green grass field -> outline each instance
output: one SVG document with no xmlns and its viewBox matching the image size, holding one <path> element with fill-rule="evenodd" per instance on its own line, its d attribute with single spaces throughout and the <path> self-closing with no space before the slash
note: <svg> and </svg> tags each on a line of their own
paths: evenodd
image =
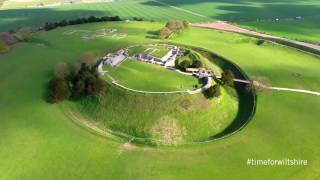
<svg viewBox="0 0 320 180">
<path fill-rule="evenodd" d="M 175 19 L 181 20 L 186 19 L 192 22 L 204 22 L 216 20 L 224 20 L 233 22 L 269 33 L 289 38 L 314 42 L 319 42 L 319 15 L 320 5 L 317 0 L 281 0 L 277 1 L 273 0 L 268 1 L 240 0 L 235 0 L 231 1 L 225 0 L 216 1 L 200 0 L 159 0 L 155 1 L 147 0 L 123 0 L 114 2 L 100 3 L 86 3 L 64 4 L 60 6 L 49 6 L 41 8 L 32 8 L 20 9 L 26 6 L 25 2 L 18 3 L 14 2 L 5 2 L 0 11 L 0 29 L 1 31 L 23 26 L 39 26 L 48 21 L 55 21 L 65 19 L 71 19 L 93 15 L 98 16 L 104 16 L 117 15 L 125 19 L 127 18 L 138 17 L 146 20 L 159 21 L 163 22 L 168 20 Z M 297 16 L 303 16 L 305 20 L 296 22 L 292 19 Z M 44 4 L 51 2 L 56 3 L 56 0 L 45 0 Z M 281 19 L 280 23 L 275 22 L 276 17 Z M 31 3 L 37 4 L 41 1 L 31 1 Z M 263 22 L 256 22 L 258 19 Z M 31 6 L 28 1 L 27 6 Z"/>
<path fill-rule="evenodd" d="M 130 48 L 129 51 L 129 55 L 132 56 L 136 54 L 143 54 L 147 55 L 147 54 L 151 55 L 155 57 L 161 58 L 166 55 L 169 51 L 168 47 L 164 45 L 142 45 L 140 46 L 135 46 Z"/>
<path fill-rule="evenodd" d="M 114 87 L 110 87 L 106 92 L 106 94 L 101 96 L 97 99 L 88 98 L 78 103 L 69 104 L 67 109 L 73 112 L 77 112 L 89 122 L 103 130 L 107 128 L 114 131 L 124 133 L 130 136 L 141 138 L 148 138 L 143 142 L 159 144 L 177 144 L 203 140 L 220 132 L 228 126 L 236 116 L 238 108 L 237 98 L 223 90 L 221 97 L 210 100 L 206 99 L 202 94 L 195 95 L 185 94 L 157 95 L 152 95 L 129 93 Z M 147 140 L 150 138 L 156 140 Z"/>
<path fill-rule="evenodd" d="M 101 56 L 108 52 L 137 43 L 153 43 L 154 39 L 150 38 L 150 32 L 161 28 L 164 24 L 146 23 L 115 23 L 93 24 L 63 28 L 48 32 L 40 32 L 35 37 L 37 41 L 19 44 L 13 51 L 0 56 L 0 161 L 0 179 L 161 179 L 213 179 L 299 179 L 319 179 L 320 170 L 320 151 L 319 147 L 320 129 L 318 120 L 320 109 L 320 102 L 319 97 L 288 92 L 274 92 L 269 95 L 262 95 L 258 97 L 257 108 L 254 118 L 243 130 L 225 139 L 209 143 L 176 147 L 158 148 L 134 146 L 128 147 L 117 141 L 99 136 L 76 125 L 65 115 L 65 109 L 58 105 L 51 105 L 45 102 L 44 97 L 46 86 L 51 77 L 54 65 L 59 62 L 65 62 L 71 65 L 82 55 L 86 53 L 92 53 Z M 301 88 L 320 91 L 320 58 L 291 48 L 269 43 L 259 46 L 255 45 L 254 39 L 235 34 L 197 28 L 191 28 L 173 39 L 172 42 L 206 48 L 230 59 L 239 66 L 250 76 L 262 76 L 268 78 L 274 86 L 280 86 L 294 88 Z M 114 27 L 127 34 L 127 38 L 117 39 L 109 37 L 100 38 L 90 41 L 84 41 L 78 36 L 69 36 L 63 35 L 64 31 L 72 29 L 84 29 L 91 30 L 100 29 L 107 27 Z M 263 159 L 278 159 L 291 158 L 308 160 L 308 166 L 247 166 L 246 162 L 248 158 Z M 7 15 L 2 22 L 1 29 L 5 27 L 11 28 L 9 21 L 13 22 L 18 19 L 9 19 Z M 296 73 L 302 75 L 297 78 Z"/>
<path fill-rule="evenodd" d="M 270 34 L 274 34 L 279 36 L 288 38 L 290 39 L 304 41 L 316 43 L 320 43 L 320 29 L 319 18 L 315 18 L 315 19 L 293 20 L 286 20 L 278 22 L 274 21 L 268 22 L 241 22 L 240 24 L 251 29 L 253 29 L 260 32 L 265 32 Z"/>
<path fill-rule="evenodd" d="M 151 64 L 148 64 L 141 62 L 135 60 L 129 59 L 116 68 L 112 68 L 107 66 L 104 67 L 108 72 L 108 74 L 112 76 L 120 84 L 130 88 L 138 90 L 167 92 L 168 91 L 181 91 L 193 89 L 196 87 L 194 86 L 200 87 L 200 85 L 197 78 L 191 76 L 187 76 L 164 68 L 164 67 Z M 110 81 L 110 77 L 106 76 L 104 78 Z"/>
</svg>

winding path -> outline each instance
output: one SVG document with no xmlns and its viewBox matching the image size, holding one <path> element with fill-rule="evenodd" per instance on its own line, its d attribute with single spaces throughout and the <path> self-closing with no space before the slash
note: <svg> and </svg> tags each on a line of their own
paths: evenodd
<svg viewBox="0 0 320 180">
<path fill-rule="evenodd" d="M 196 94 L 201 93 L 205 90 L 209 88 L 213 85 L 213 81 L 212 78 L 208 78 L 207 85 L 206 83 L 203 87 L 196 89 L 191 90 L 173 91 L 150 91 L 138 90 L 127 87 L 118 83 L 113 77 L 108 74 L 107 73 L 108 78 L 110 78 L 112 82 L 112 84 L 121 88 L 132 92 L 148 94 L 177 94 L 181 93 Z"/>
<path fill-rule="evenodd" d="M 275 42 L 282 44 L 284 44 L 280 42 L 286 42 L 289 47 L 290 45 L 288 44 L 292 44 L 296 46 L 299 46 L 294 48 L 296 48 L 301 49 L 299 47 L 304 47 L 310 49 L 312 49 L 316 54 L 320 54 L 320 45 L 309 43 L 299 41 L 291 40 L 284 38 L 276 36 L 261 33 L 253 31 L 233 25 L 223 21 L 215 21 L 217 22 L 197 23 L 193 23 L 192 25 L 196 27 L 203 27 L 205 28 L 216 29 L 231 32 L 247 35 L 256 37 L 269 40 Z"/>
</svg>

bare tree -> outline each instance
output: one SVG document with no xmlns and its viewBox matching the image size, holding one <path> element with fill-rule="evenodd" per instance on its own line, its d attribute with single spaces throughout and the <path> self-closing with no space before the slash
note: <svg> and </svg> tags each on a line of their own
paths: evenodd
<svg viewBox="0 0 320 180">
<path fill-rule="evenodd" d="M 266 77 L 262 77 L 260 77 L 256 76 L 252 77 L 252 83 L 248 84 L 247 86 L 247 90 L 255 94 L 264 93 L 271 93 L 272 89 L 269 87 L 271 87 L 271 83 L 270 82 Z"/>
</svg>

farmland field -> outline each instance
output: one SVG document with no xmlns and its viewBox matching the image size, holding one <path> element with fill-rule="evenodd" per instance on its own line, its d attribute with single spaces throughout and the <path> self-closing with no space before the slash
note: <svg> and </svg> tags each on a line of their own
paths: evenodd
<svg viewBox="0 0 320 180">
<path fill-rule="evenodd" d="M 8 53 L 0 55 L 0 156 L 0 179 L 165 179 L 236 179 L 319 179 L 320 170 L 320 151 L 319 147 L 320 129 L 318 118 L 320 114 L 320 101 L 318 96 L 282 91 L 258 95 L 255 115 L 246 127 L 239 132 L 227 138 L 207 143 L 172 147 L 155 147 L 127 144 L 122 141 L 103 137 L 76 125 L 71 119 L 67 107 L 79 107 L 78 102 L 67 102 L 60 105 L 49 105 L 44 98 L 48 81 L 52 76 L 54 64 L 65 62 L 71 66 L 84 54 L 93 54 L 101 57 L 107 52 L 139 43 L 154 43 L 159 41 L 150 37 L 150 33 L 163 27 L 164 23 L 138 22 L 115 22 L 113 23 L 98 23 L 61 28 L 47 32 L 38 32 L 34 37 L 34 41 L 21 43 Z M 267 78 L 273 86 L 287 87 L 320 91 L 320 57 L 302 52 L 295 49 L 267 42 L 260 46 L 256 45 L 255 39 L 231 33 L 191 27 L 170 40 L 170 42 L 203 48 L 216 53 L 230 60 L 237 65 L 250 77 L 257 76 Z M 104 28 L 116 28 L 119 32 L 128 34 L 125 38 L 119 39 L 108 36 L 97 38 L 93 40 L 84 40 L 77 35 L 65 35 L 64 32 L 74 29 L 95 31 Z M 247 158 L 262 159 L 282 159 L 286 158 L 304 159 L 308 160 L 308 166 L 247 166 Z M 114 89 L 119 101 L 106 98 L 104 103 L 113 102 L 119 108 L 124 107 L 116 102 L 133 104 L 142 100 L 138 98 L 129 103 L 125 98 L 132 95 Z M 121 118 L 121 108 L 112 110 L 107 108 L 103 110 L 110 113 L 112 118 Z M 126 112 L 122 118 L 131 121 L 129 117 L 131 112 Z M 137 114 L 133 122 L 138 122 L 142 114 Z M 95 111 L 79 111 L 79 113 L 94 113 Z M 102 121 L 114 120 L 103 116 Z M 102 114 L 96 114 L 97 120 L 102 118 Z M 151 97 L 147 103 L 155 103 Z M 91 114 L 87 114 L 86 118 L 92 118 Z"/>
<path fill-rule="evenodd" d="M 260 31 L 270 33 L 288 38 L 309 41 L 319 43 L 319 19 L 320 3 L 316 0 L 312 0 L 304 1 L 300 0 L 288 1 L 290 0 L 270 1 L 236 0 L 232 1 L 224 0 L 220 1 L 194 0 L 159 0 L 155 1 L 145 0 L 123 0 L 101 3 L 75 3 L 73 4 L 63 3 L 59 6 L 45 6 L 41 8 L 33 8 L 19 9 L 18 3 L 13 3 L 9 1 L 5 2 L 0 11 L 0 30 L 6 30 L 22 26 L 39 26 L 45 22 L 66 19 L 71 19 L 93 15 L 98 16 L 104 16 L 117 15 L 125 19 L 135 17 L 142 18 L 146 20 L 159 21 L 166 21 L 172 19 L 186 19 L 192 22 L 204 22 L 218 20 L 225 20 L 247 26 Z M 298 16 L 304 17 L 298 23 L 293 19 Z M 30 1 L 38 5 L 38 1 Z M 280 22 L 276 22 L 275 19 L 280 19 Z"/>
</svg>

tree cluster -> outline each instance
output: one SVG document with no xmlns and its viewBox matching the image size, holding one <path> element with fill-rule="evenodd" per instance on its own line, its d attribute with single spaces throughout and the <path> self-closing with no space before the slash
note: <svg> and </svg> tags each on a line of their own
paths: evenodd
<svg viewBox="0 0 320 180">
<path fill-rule="evenodd" d="M 188 67 L 189 68 L 199 68 L 203 67 L 203 65 L 201 61 L 197 59 L 193 60 L 192 62 L 189 60 L 185 60 L 181 61 L 178 65 L 178 68 L 182 71 L 186 71 Z"/>
<path fill-rule="evenodd" d="M 189 27 L 189 22 L 185 20 L 181 21 L 173 20 L 171 20 L 167 22 L 165 27 L 160 30 L 159 34 L 160 38 L 167 38 L 171 36 L 172 34 L 177 33 L 178 33 Z"/>
<path fill-rule="evenodd" d="M 142 18 L 137 17 L 133 17 L 133 20 L 136 21 L 144 21 L 144 19 Z"/>
<path fill-rule="evenodd" d="M 221 94 L 221 88 L 219 84 L 216 84 L 212 86 L 204 91 L 204 95 L 208 98 L 211 99 L 215 97 L 219 97 Z"/>
<path fill-rule="evenodd" d="M 55 66 L 54 77 L 50 80 L 48 88 L 48 102 L 53 103 L 57 103 L 66 100 L 70 98 L 77 100 L 84 97 L 91 96 L 97 96 L 106 89 L 106 83 L 101 79 L 100 79 L 95 66 L 91 66 L 85 63 L 82 63 L 80 69 L 74 69 L 72 73 L 65 63 L 60 63 Z"/>
<path fill-rule="evenodd" d="M 56 22 L 46 22 L 43 28 L 47 31 L 52 30 L 58 27 L 62 27 L 70 25 L 84 24 L 89 23 L 99 22 L 116 21 L 121 21 L 121 18 L 118 16 L 107 16 L 101 17 L 89 16 L 91 17 L 84 18 L 80 18 L 72 20 L 63 20 Z"/>
<path fill-rule="evenodd" d="M 182 71 L 186 71 L 187 68 L 199 68 L 203 67 L 203 65 L 201 61 L 199 59 L 200 57 L 190 51 L 191 50 L 185 49 L 187 50 L 184 50 L 183 56 L 180 63 L 177 60 L 176 67 Z"/>
<path fill-rule="evenodd" d="M 105 91 L 106 86 L 105 82 L 101 79 L 99 77 L 97 72 L 96 71 L 95 67 L 91 68 L 87 64 L 83 63 L 78 73 L 74 74 L 71 78 L 70 82 L 71 86 L 72 96 L 75 99 L 79 99 L 83 97 L 90 96 L 94 96 L 99 95 L 104 89 Z"/>
</svg>

